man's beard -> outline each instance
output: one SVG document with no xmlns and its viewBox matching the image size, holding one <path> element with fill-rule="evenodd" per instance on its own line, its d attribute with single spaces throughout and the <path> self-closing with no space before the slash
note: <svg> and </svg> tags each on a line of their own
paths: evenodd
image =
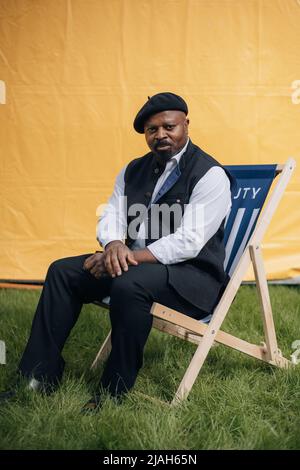
<svg viewBox="0 0 300 470">
<path fill-rule="evenodd" d="M 170 160 L 173 156 L 173 153 L 171 148 L 164 150 L 155 150 L 154 154 L 158 159 L 158 160 L 162 162 L 166 162 Z"/>
<path fill-rule="evenodd" d="M 174 152 L 171 145 L 165 149 L 156 148 L 164 144 L 162 142 L 155 144 L 153 152 L 158 159 L 160 161 L 165 163 L 172 158 L 175 153 Z M 166 141 L 166 145 L 170 145 L 167 143 Z"/>
</svg>

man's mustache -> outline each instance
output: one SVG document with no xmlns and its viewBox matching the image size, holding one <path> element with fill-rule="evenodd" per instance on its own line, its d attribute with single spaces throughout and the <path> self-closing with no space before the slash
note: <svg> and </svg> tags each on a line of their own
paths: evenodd
<svg viewBox="0 0 300 470">
<path fill-rule="evenodd" d="M 169 141 L 165 140 L 163 140 L 156 142 L 154 145 L 154 149 L 156 150 L 158 147 L 167 145 L 171 145 Z"/>
</svg>

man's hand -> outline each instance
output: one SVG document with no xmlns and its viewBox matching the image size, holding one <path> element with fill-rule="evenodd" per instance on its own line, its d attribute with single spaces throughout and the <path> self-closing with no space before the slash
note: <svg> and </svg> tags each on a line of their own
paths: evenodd
<svg viewBox="0 0 300 470">
<path fill-rule="evenodd" d="M 104 255 L 104 264 L 107 271 L 112 277 L 120 276 L 122 273 L 122 271 L 128 271 L 128 265 L 138 265 L 138 263 L 135 259 L 134 252 L 127 247 L 123 242 L 115 240 L 111 242 L 106 245 Z"/>
<path fill-rule="evenodd" d="M 140 263 L 157 263 L 157 260 L 147 248 L 145 249 L 134 251 L 130 250 L 123 242 L 115 240 L 107 244 L 103 253 L 96 253 L 87 258 L 84 263 L 83 268 L 88 271 L 98 279 L 105 273 L 109 274 L 113 278 L 121 275 L 123 271 L 128 271 L 128 265 L 137 265 Z"/>
<path fill-rule="evenodd" d="M 99 253 L 97 252 L 86 259 L 83 265 L 83 269 L 84 269 L 90 272 L 95 278 L 99 279 L 106 271 L 105 265 L 104 262 L 104 253 Z"/>
</svg>

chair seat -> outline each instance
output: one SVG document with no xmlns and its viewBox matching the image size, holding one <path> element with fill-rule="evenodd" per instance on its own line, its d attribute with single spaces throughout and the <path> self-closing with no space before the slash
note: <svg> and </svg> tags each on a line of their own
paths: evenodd
<svg viewBox="0 0 300 470">
<path fill-rule="evenodd" d="M 205 324 L 209 324 L 210 321 L 212 317 L 212 314 L 210 314 L 200 320 L 199 321 Z M 109 307 L 110 303 L 110 297 L 108 296 L 104 298 L 103 298 L 101 302 L 100 301 L 100 305 L 102 304 L 106 304 L 103 306 L 105 306 Z"/>
</svg>

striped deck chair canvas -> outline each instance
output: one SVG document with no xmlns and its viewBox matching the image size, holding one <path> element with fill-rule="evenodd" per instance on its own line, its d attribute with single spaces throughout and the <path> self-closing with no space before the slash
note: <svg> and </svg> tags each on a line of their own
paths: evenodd
<svg viewBox="0 0 300 470">
<path fill-rule="evenodd" d="M 230 279 L 226 288 L 212 315 L 198 321 L 157 303 L 152 304 L 151 312 L 154 317 L 153 326 L 159 330 L 197 344 L 197 348 L 175 395 L 172 404 L 176 404 L 187 397 L 214 342 L 221 343 L 251 356 L 279 367 L 287 367 L 290 362 L 282 356 L 281 352 L 278 348 L 266 276 L 261 251 L 261 242 L 265 232 L 282 197 L 295 167 L 295 162 L 292 158 L 283 165 L 243 165 L 226 167 L 237 180 L 232 195 L 232 207 L 225 223 L 225 235 L 226 255 L 224 265 L 226 271 L 229 275 Z M 246 273 L 252 262 L 258 294 L 260 299 L 265 339 L 260 345 L 254 345 L 220 330 L 222 324 Z M 91 367 L 95 368 L 98 364 L 106 359 L 111 349 L 110 333 L 98 353 Z M 264 205 L 266 199 L 269 194 L 268 202 Z M 103 306 L 109 306 L 104 302 Z"/>
</svg>

